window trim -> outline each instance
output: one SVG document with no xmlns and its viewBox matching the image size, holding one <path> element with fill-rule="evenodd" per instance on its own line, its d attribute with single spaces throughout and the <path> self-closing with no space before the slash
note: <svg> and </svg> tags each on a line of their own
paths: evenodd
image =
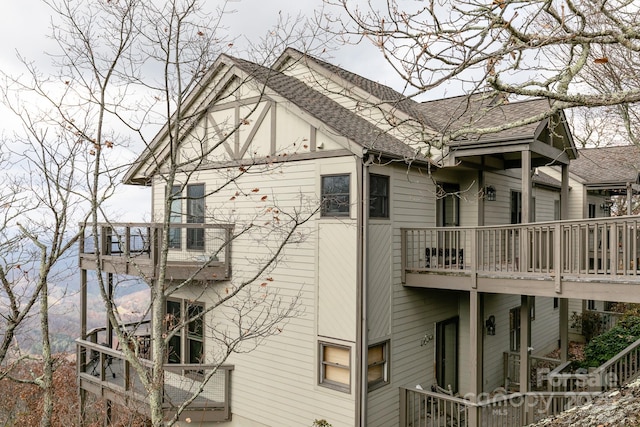
<svg viewBox="0 0 640 427">
<path fill-rule="evenodd" d="M 375 347 L 382 346 L 382 361 L 375 363 L 371 363 L 367 357 L 367 376 L 368 378 L 369 371 L 372 367 L 376 367 L 382 365 L 382 377 L 372 381 L 368 380 L 368 391 L 372 391 L 382 387 L 390 383 L 390 340 L 386 340 L 373 343 L 368 346 L 369 351 Z"/>
<path fill-rule="evenodd" d="M 455 227 L 460 226 L 460 199 L 459 195 L 460 191 L 460 184 L 456 183 L 442 182 L 437 182 L 436 209 L 436 216 L 437 226 L 442 227 Z M 449 208 L 453 211 L 450 216 L 447 208 L 450 201 L 451 206 Z M 451 223 L 446 223 L 449 216 L 451 220 Z"/>
<path fill-rule="evenodd" d="M 182 224 L 183 219 L 183 208 L 182 203 L 183 199 L 182 194 L 182 190 L 183 186 L 179 184 L 174 184 L 170 190 L 170 194 L 166 196 L 171 199 L 170 201 L 169 224 L 170 224 L 169 231 L 169 250 L 181 250 L 183 245 L 182 240 L 183 233 L 182 232 L 182 227 L 171 227 L 171 224 Z"/>
<path fill-rule="evenodd" d="M 370 173 L 369 176 L 369 218 L 382 219 L 390 219 L 390 177 L 386 175 Z M 384 180 L 386 183 L 386 194 L 373 194 L 372 191 L 373 186 L 371 184 L 374 179 L 377 180 Z M 382 210 L 381 214 L 374 214 L 374 210 L 372 204 L 373 197 L 382 199 Z"/>
<path fill-rule="evenodd" d="M 319 356 L 318 381 L 318 385 L 346 393 L 351 393 L 352 374 L 351 371 L 351 347 L 347 345 L 343 345 L 319 340 L 318 345 Z M 324 360 L 325 348 L 331 348 L 345 350 L 348 352 L 348 357 L 349 365 L 346 366 Z M 343 383 L 326 378 L 326 367 L 329 366 L 340 369 L 344 369 L 348 371 L 348 383 Z"/>
<path fill-rule="evenodd" d="M 195 183 L 186 185 L 186 224 L 201 224 L 205 222 L 206 200 L 206 187 L 204 183 Z M 205 234 L 203 228 L 192 228 L 188 227 L 186 233 L 186 249 L 194 251 L 205 251 Z M 196 202 L 200 203 L 201 200 L 202 206 L 202 216 L 197 216 L 198 213 L 193 213 L 193 207 Z M 202 196 L 200 197 L 191 195 L 189 191 L 197 187 L 202 187 Z"/>
<path fill-rule="evenodd" d="M 169 362 L 169 354 L 170 350 L 168 341 L 166 351 L 167 353 L 165 357 L 168 364 L 195 364 L 189 361 L 191 355 L 190 352 L 190 333 L 189 329 L 192 322 L 189 322 L 180 326 L 180 327 L 173 337 L 179 337 L 180 345 L 178 357 L 179 362 Z M 165 302 L 165 314 L 168 323 L 168 316 L 167 303 L 175 303 L 179 304 L 180 312 L 180 318 L 178 324 L 182 323 L 185 312 L 188 317 L 190 307 L 195 306 L 201 307 L 202 311 L 206 311 L 206 303 L 199 301 L 194 301 L 178 298 L 167 298 Z M 204 356 L 206 352 L 206 339 L 204 331 L 205 325 L 204 315 L 199 318 L 201 325 L 201 339 L 197 341 L 201 343 L 202 351 L 200 363 L 204 363 Z M 165 330 L 167 329 L 167 325 L 165 325 Z"/>
<path fill-rule="evenodd" d="M 321 207 L 320 211 L 321 217 L 327 218 L 336 217 L 342 218 L 351 216 L 351 173 L 338 173 L 336 174 L 331 174 L 321 175 L 320 184 Z M 337 177 L 347 177 L 347 193 L 332 193 L 325 196 L 325 186 L 324 188 L 325 179 L 330 178 L 334 178 Z M 347 195 L 346 211 L 327 211 L 327 200 L 332 197 L 341 196 Z"/>
</svg>

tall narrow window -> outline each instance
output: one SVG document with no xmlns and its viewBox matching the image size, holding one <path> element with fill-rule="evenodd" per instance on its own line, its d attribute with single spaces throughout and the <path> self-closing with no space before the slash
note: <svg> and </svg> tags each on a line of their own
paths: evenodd
<svg viewBox="0 0 640 427">
<path fill-rule="evenodd" d="M 187 223 L 193 224 L 204 223 L 205 207 L 205 188 L 204 184 L 187 185 Z M 187 249 L 204 250 L 204 229 L 200 228 L 187 228 Z"/>
<path fill-rule="evenodd" d="M 519 191 L 515 191 L 511 190 L 511 204 L 510 208 L 511 212 L 511 224 L 520 224 L 522 221 L 522 193 Z"/>
<path fill-rule="evenodd" d="M 370 174 L 369 191 L 369 216 L 372 218 L 389 218 L 389 176 Z"/>
<path fill-rule="evenodd" d="M 195 319 L 188 323 L 186 329 L 187 333 L 185 347 L 187 353 L 185 358 L 187 362 L 193 364 L 202 363 L 204 348 L 203 321 L 202 314 L 204 310 L 204 306 L 197 304 L 191 304 L 187 303 L 187 311 L 190 319 Z"/>
<path fill-rule="evenodd" d="M 510 351 L 519 351 L 520 349 L 521 324 L 520 319 L 520 306 L 510 309 L 509 313 L 510 331 Z"/>
<path fill-rule="evenodd" d="M 588 218 L 596 218 L 596 205 L 594 204 L 588 204 Z"/>
<path fill-rule="evenodd" d="M 170 224 L 182 223 L 182 209 L 181 186 L 176 185 L 171 187 L 170 200 L 170 211 L 169 220 Z M 181 248 L 182 232 L 181 234 L 182 229 L 179 227 L 169 227 L 169 247 L 172 248 L 177 249 Z"/>
<path fill-rule="evenodd" d="M 456 184 L 440 183 L 437 185 L 439 186 L 437 197 L 438 197 L 437 206 L 437 220 L 438 226 L 456 226 L 460 225 L 459 216 L 459 202 L 460 186 Z"/>
<path fill-rule="evenodd" d="M 176 332 L 169 340 L 167 348 L 167 359 L 168 363 L 178 364 L 182 362 L 182 331 L 179 326 L 182 320 L 182 309 L 180 301 L 168 300 L 166 302 L 165 329 L 168 331 L 174 331 Z"/>
<path fill-rule="evenodd" d="M 349 216 L 350 210 L 350 175 L 329 175 L 321 177 L 321 198 L 322 202 L 321 213 L 322 216 Z"/>
</svg>

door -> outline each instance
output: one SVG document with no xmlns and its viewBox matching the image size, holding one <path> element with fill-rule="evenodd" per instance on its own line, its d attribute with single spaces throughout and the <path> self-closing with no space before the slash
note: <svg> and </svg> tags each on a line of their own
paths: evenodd
<svg viewBox="0 0 640 427">
<path fill-rule="evenodd" d="M 454 393 L 458 391 L 458 359 L 459 345 L 458 340 L 459 318 L 455 317 L 436 324 L 436 378 L 438 386 L 447 389 L 451 388 Z"/>
</svg>

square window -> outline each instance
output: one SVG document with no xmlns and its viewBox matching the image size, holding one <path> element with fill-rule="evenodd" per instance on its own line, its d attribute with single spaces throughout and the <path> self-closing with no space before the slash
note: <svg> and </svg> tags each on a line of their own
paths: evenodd
<svg viewBox="0 0 640 427">
<path fill-rule="evenodd" d="M 389 383 L 389 366 L 388 362 L 389 358 L 388 356 L 389 342 L 385 341 L 386 342 L 379 343 L 369 346 L 368 351 L 368 388 L 370 391 Z"/>
<path fill-rule="evenodd" d="M 319 380 L 320 385 L 346 392 L 350 392 L 350 349 L 349 347 L 320 342 L 320 358 L 321 362 Z"/>
<path fill-rule="evenodd" d="M 349 216 L 350 210 L 350 175 L 331 175 L 321 177 L 321 198 L 322 202 L 321 213 L 322 216 Z"/>
<path fill-rule="evenodd" d="M 369 217 L 374 218 L 389 218 L 389 177 L 387 176 L 370 174 L 369 191 Z"/>
</svg>

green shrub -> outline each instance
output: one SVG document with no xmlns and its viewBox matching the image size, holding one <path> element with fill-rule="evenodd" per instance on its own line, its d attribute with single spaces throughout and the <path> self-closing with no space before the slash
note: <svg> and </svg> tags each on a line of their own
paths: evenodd
<svg viewBox="0 0 640 427">
<path fill-rule="evenodd" d="M 332 427 L 332 425 L 330 423 L 323 419 L 318 420 L 317 418 L 314 422 L 313 421 L 312 427 Z"/>
<path fill-rule="evenodd" d="M 604 333 L 592 339 L 585 347 L 584 351 L 585 359 L 582 365 L 584 367 L 596 367 L 601 365 L 613 357 L 628 346 L 640 338 L 640 317 L 629 315 L 624 315 L 616 326 Z"/>
</svg>

